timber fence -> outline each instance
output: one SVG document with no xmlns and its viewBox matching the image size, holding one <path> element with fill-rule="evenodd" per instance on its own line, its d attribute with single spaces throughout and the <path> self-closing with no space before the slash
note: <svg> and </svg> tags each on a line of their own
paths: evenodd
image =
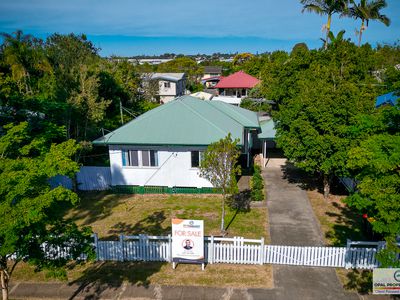
<svg viewBox="0 0 400 300">
<path fill-rule="evenodd" d="M 275 264 L 320 267 L 327 267 L 365 269 L 371 269 L 380 267 L 375 255 L 381 250 L 385 248 L 385 242 L 358 242 L 347 240 L 347 247 L 320 247 L 265 245 L 264 239 L 246 239 L 242 237 L 225 238 L 210 236 L 204 238 L 204 248 L 205 262 L 211 264 L 221 263 L 236 264 Z M 140 235 L 134 236 L 120 235 L 118 241 L 100 240 L 95 233 L 93 244 L 97 261 L 139 261 L 172 262 L 172 236 L 156 236 Z M 43 244 L 43 249 L 48 259 L 71 258 L 69 247 L 56 247 Z M 81 255 L 79 260 L 85 260 L 87 256 Z M 11 255 L 8 259 L 15 259 L 15 255 Z"/>
<path fill-rule="evenodd" d="M 205 246 L 204 251 L 206 263 L 255 264 L 276 264 L 306 266 L 323 267 L 355 268 L 360 269 L 370 269 L 378 267 L 379 263 L 376 258 L 377 252 L 385 247 L 385 242 L 360 242 L 348 241 L 346 247 L 310 247 L 298 246 L 264 245 L 264 239 L 246 239 L 241 237 L 225 238 L 211 236 L 205 238 Z M 131 236 L 120 235 L 119 241 L 106 241 L 100 240 L 95 236 L 95 247 L 97 260 L 104 261 L 159 261 L 172 262 L 171 258 L 172 240 L 171 236 L 149 236 L 145 235 Z"/>
</svg>

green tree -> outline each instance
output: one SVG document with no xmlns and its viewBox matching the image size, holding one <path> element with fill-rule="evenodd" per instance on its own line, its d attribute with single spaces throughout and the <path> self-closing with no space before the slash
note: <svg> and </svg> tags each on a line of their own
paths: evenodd
<svg viewBox="0 0 400 300">
<path fill-rule="evenodd" d="M 391 25 L 390 24 L 390 20 L 387 16 L 380 13 L 380 10 L 387 7 L 386 0 L 371 0 L 373 1 L 365 0 L 361 0 L 358 4 L 354 0 L 350 0 L 354 5 L 349 9 L 347 14 L 355 19 L 360 19 L 362 22 L 360 28 L 358 32 L 359 39 L 358 40 L 358 45 L 360 47 L 363 33 L 367 29 L 370 20 L 376 20 L 381 22 L 387 26 Z"/>
<path fill-rule="evenodd" d="M 284 151 L 285 155 L 299 167 L 311 173 L 319 174 L 323 180 L 324 197 L 328 197 L 330 190 L 330 183 L 333 176 L 342 176 L 347 175 L 346 157 L 349 147 L 356 142 L 350 130 L 357 121 L 357 114 L 370 112 L 373 108 L 374 97 L 378 94 L 367 84 L 374 82 L 367 68 L 372 65 L 367 59 L 372 55 L 358 56 L 362 51 L 370 51 L 362 48 L 357 54 L 357 47 L 349 42 L 343 42 L 325 51 L 312 52 L 303 57 L 297 57 L 283 67 L 290 70 L 294 79 L 286 86 L 286 81 L 282 81 L 287 90 L 275 116 L 277 123 L 277 143 Z"/>
<path fill-rule="evenodd" d="M 240 172 L 240 166 L 237 165 L 237 161 L 240 154 L 240 151 L 237 146 L 238 140 L 232 140 L 231 136 L 229 133 L 225 138 L 220 140 L 217 142 L 210 144 L 204 153 L 200 166 L 200 176 L 206 179 L 216 188 L 222 189 L 222 200 L 221 225 L 220 227 L 221 233 L 225 233 L 225 225 L 224 221 L 225 215 L 225 202 L 228 196 L 237 193 L 237 186 L 236 177 Z"/>
<path fill-rule="evenodd" d="M 399 266 L 399 261 L 395 257 L 399 255 L 400 249 L 395 244 L 395 240 L 400 231 L 400 174 L 399 170 L 400 162 L 400 112 L 399 107 L 382 107 L 372 114 L 364 117 L 364 124 L 369 124 L 361 130 L 363 137 L 358 145 L 356 145 L 350 149 L 347 163 L 358 182 L 356 192 L 348 197 L 345 201 L 348 205 L 362 214 L 366 214 L 374 232 L 381 234 L 387 240 L 388 248 L 380 254 L 380 259 L 384 267 L 392 267 Z"/>
<path fill-rule="evenodd" d="M 320 15 L 327 15 L 328 18 L 324 28 L 326 32 L 325 44 L 324 46 L 326 50 L 328 45 L 329 39 L 329 33 L 331 30 L 331 25 L 332 15 L 337 13 L 342 15 L 346 12 L 348 0 L 302 0 L 300 1 L 303 6 L 303 11 L 314 12 Z"/>
<path fill-rule="evenodd" d="M 78 148 L 77 144 L 73 140 L 49 146 L 47 135 L 42 136 L 38 135 L 32 136 L 33 131 L 28 123 L 24 122 L 14 126 L 12 125 L 5 126 L 6 132 L 0 139 L 0 216 L 1 220 L 0 225 L 0 271 L 2 294 L 4 300 L 8 300 L 8 289 L 10 278 L 15 267 L 20 261 L 25 261 L 35 265 L 39 269 L 61 269 L 69 259 L 75 259 L 83 253 L 91 254 L 91 230 L 87 228 L 79 229 L 75 224 L 65 220 L 59 214 L 61 203 L 77 203 L 78 197 L 75 193 L 62 187 L 51 189 L 48 183 L 48 179 L 58 174 L 72 176 L 78 169 L 78 165 L 70 159 L 76 152 Z M 47 249 L 54 247 L 69 247 L 70 258 L 57 257 L 53 259 L 47 255 L 43 246 L 45 243 Z M 9 264 L 11 258 L 13 263 Z"/>
</svg>

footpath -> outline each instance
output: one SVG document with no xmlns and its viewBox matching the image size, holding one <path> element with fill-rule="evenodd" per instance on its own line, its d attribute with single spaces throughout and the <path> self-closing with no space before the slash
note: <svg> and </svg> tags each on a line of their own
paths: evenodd
<svg viewBox="0 0 400 300">
<path fill-rule="evenodd" d="M 276 300 L 307 299 L 388 299 L 370 296 L 363 297 L 353 293 L 348 293 L 344 291 L 334 269 L 330 268 L 304 267 L 295 266 L 273 265 L 274 289 L 242 289 L 184 286 L 138 286 L 125 283 L 117 287 L 110 286 L 106 284 L 98 285 L 94 284 L 80 285 L 56 283 L 17 283 L 10 288 L 10 299 L 169 299 L 173 300 L 186 299 L 215 299 L 230 300 L 243 299 L 247 300 L 270 299 Z M 315 246 L 324 245 L 319 224 L 316 220 L 306 193 L 296 183 L 292 183 L 285 176 L 288 167 L 285 160 L 279 159 L 271 159 L 263 173 L 266 184 L 269 215 L 269 222 L 271 238 L 271 243 L 276 245 Z"/>
</svg>

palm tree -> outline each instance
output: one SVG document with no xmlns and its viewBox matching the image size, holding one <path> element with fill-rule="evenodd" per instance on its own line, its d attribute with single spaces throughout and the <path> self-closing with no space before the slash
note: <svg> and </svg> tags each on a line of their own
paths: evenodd
<svg viewBox="0 0 400 300">
<path fill-rule="evenodd" d="M 328 34 L 329 40 L 331 41 L 331 45 L 335 45 L 340 43 L 344 41 L 344 38 L 345 30 L 342 30 L 335 36 L 333 32 L 331 30 Z M 321 38 L 321 39 L 325 45 L 326 41 L 326 40 Z"/>
<path fill-rule="evenodd" d="M 31 64 L 30 60 L 32 55 L 31 54 L 32 41 L 33 37 L 30 35 L 26 35 L 20 30 L 18 30 L 12 34 L 4 33 L 0 33 L 0 35 L 3 39 L 2 50 L 3 54 L 5 63 L 9 65 L 12 72 L 13 78 L 17 81 L 21 92 L 21 85 L 25 87 L 25 92 L 29 92 L 30 88 L 28 83 L 30 75 L 29 72 L 29 65 Z"/>
<path fill-rule="evenodd" d="M 324 46 L 326 50 L 329 40 L 329 34 L 331 27 L 331 23 L 332 15 L 336 13 L 343 15 L 345 14 L 349 0 L 300 0 L 301 4 L 303 4 L 302 12 L 306 11 L 310 12 L 314 12 L 321 15 L 327 15 L 328 17 L 327 22 L 324 26 L 324 30 L 326 30 L 326 36 Z"/>
<path fill-rule="evenodd" d="M 388 26 L 390 25 L 390 20 L 387 16 L 380 13 L 380 10 L 387 6 L 386 0 L 374 0 L 370 1 L 366 0 L 360 0 L 360 4 L 355 4 L 354 0 L 351 0 L 353 7 L 349 8 L 348 12 L 349 16 L 353 17 L 355 19 L 361 19 L 362 21 L 360 29 L 358 32 L 359 38 L 358 42 L 358 46 L 360 46 L 363 32 L 366 30 L 369 24 L 369 20 L 376 20 L 381 22 Z"/>
</svg>

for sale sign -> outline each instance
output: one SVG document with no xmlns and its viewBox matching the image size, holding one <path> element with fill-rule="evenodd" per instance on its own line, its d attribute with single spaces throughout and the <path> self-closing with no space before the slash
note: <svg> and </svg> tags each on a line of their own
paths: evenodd
<svg viewBox="0 0 400 300">
<path fill-rule="evenodd" d="M 204 224 L 203 220 L 194 220 L 172 219 L 172 254 L 173 262 L 188 263 L 204 263 Z"/>
<path fill-rule="evenodd" d="M 379 268 L 373 270 L 373 294 L 400 294 L 400 268 Z"/>
</svg>

